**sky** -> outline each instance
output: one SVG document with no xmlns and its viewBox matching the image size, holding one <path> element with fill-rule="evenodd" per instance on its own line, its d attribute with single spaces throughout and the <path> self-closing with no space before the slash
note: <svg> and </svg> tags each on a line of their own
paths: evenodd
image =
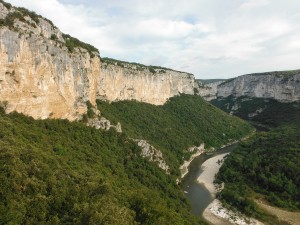
<svg viewBox="0 0 300 225">
<path fill-rule="evenodd" d="M 101 57 L 108 57 L 126 61 L 166 67 L 195 74 L 198 79 L 229 78 L 244 74 L 280 70 L 300 69 L 300 0 L 294 0 L 159 0 L 39 0 L 5 0 L 16 6 L 21 6 L 29 9 L 51 20 L 62 32 L 67 33 L 83 41 L 93 45 L 99 49 Z"/>
</svg>

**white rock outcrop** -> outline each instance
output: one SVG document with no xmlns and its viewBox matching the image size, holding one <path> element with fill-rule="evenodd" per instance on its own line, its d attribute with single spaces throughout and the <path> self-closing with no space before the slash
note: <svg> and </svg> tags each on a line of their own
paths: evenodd
<svg viewBox="0 0 300 225">
<path fill-rule="evenodd" d="M 107 119 L 104 117 L 99 117 L 101 118 L 95 117 L 97 118 L 89 118 L 87 124 L 88 126 L 93 127 L 96 129 L 100 129 L 108 131 L 109 130 L 112 128 L 114 128 L 118 133 L 122 133 L 121 123 L 120 125 L 119 121 L 116 125 L 111 124 L 111 122 Z"/>
<path fill-rule="evenodd" d="M 158 167 L 165 171 L 167 173 L 165 174 L 170 174 L 169 167 L 163 157 L 163 155 L 161 151 L 157 149 L 153 146 L 149 144 L 146 140 L 133 139 L 138 145 L 142 149 L 141 156 L 148 159 L 150 162 L 154 162 L 157 163 Z"/>
</svg>

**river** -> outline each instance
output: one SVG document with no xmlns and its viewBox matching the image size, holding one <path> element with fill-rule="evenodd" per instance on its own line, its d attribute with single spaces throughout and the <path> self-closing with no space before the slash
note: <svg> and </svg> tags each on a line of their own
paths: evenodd
<svg viewBox="0 0 300 225">
<path fill-rule="evenodd" d="M 201 167 L 204 162 L 210 158 L 211 158 L 220 154 L 231 152 L 236 146 L 238 144 L 234 144 L 229 146 L 210 154 L 205 153 L 199 156 L 193 160 L 189 166 L 189 171 L 187 175 L 183 178 L 182 183 L 183 190 L 188 198 L 191 204 L 192 208 L 192 213 L 195 215 L 201 216 L 206 207 L 214 200 L 213 196 L 211 194 L 206 188 L 203 184 L 198 184 L 197 179 L 203 171 Z"/>
</svg>

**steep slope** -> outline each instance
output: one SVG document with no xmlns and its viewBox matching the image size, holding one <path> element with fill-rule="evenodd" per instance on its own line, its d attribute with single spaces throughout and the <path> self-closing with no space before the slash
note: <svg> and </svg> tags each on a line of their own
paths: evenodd
<svg viewBox="0 0 300 225">
<path fill-rule="evenodd" d="M 300 207 L 299 201 L 300 193 L 300 169 L 299 165 L 300 149 L 300 121 L 294 121 L 293 124 L 284 125 L 267 133 L 260 133 L 248 141 L 243 143 L 228 156 L 221 168 L 217 176 L 217 183 L 225 182 L 225 187 L 218 196 L 226 205 L 234 208 L 250 216 L 254 217 L 263 221 L 267 224 L 289 224 L 286 222 L 278 222 L 267 213 L 260 208 L 258 206 L 254 199 L 259 199 L 259 201 L 266 201 L 278 207 L 299 211 Z"/>
<path fill-rule="evenodd" d="M 285 102 L 290 102 L 300 100 L 300 70 L 293 71 L 284 71 L 263 73 L 246 75 L 238 77 L 230 81 L 230 80 L 223 83 L 218 86 L 218 96 L 225 97 L 232 95 L 237 96 L 244 96 L 257 97 L 270 98 Z"/>
<path fill-rule="evenodd" d="M 239 97 L 243 96 L 274 99 L 283 102 L 291 102 L 300 100 L 300 70 L 295 70 L 291 71 L 279 71 L 263 73 L 250 74 L 241 76 L 218 83 L 219 82 L 211 83 L 208 85 L 200 85 L 199 94 L 204 97 L 210 97 L 209 101 L 214 98 L 225 98 L 229 96 Z"/>
<path fill-rule="evenodd" d="M 0 101 L 8 101 L 7 111 L 10 112 L 14 110 L 38 118 L 44 119 L 49 117 L 74 119 L 86 110 L 85 101 L 89 101 L 95 104 L 97 86 L 96 86 L 99 75 L 99 65 L 98 50 L 87 44 L 81 42 L 61 32 L 48 20 L 34 13 L 23 8 L 16 8 L 2 2 L 0 2 L 1 13 L 0 22 Z"/>
<path fill-rule="evenodd" d="M 112 101 L 129 100 L 135 100 L 150 103 L 156 105 L 163 105 L 170 97 L 180 94 L 178 93 L 194 94 L 194 75 L 165 68 L 151 66 L 147 66 L 135 63 L 130 63 L 107 58 L 103 58 L 100 69 L 100 78 L 98 88 L 99 90 L 97 98 L 99 99 Z"/>
<path fill-rule="evenodd" d="M 239 211 L 249 216 L 254 217 L 262 221 L 266 224 L 290 224 L 290 221 L 297 221 L 297 213 L 287 212 L 285 217 L 275 213 L 271 214 L 261 207 L 261 202 L 288 210 L 294 210 L 299 211 L 299 193 L 300 185 L 299 181 L 300 171 L 298 160 L 300 152 L 299 138 L 300 124 L 300 103 L 299 99 L 300 79 L 300 70 L 295 71 L 288 71 L 246 75 L 226 81 L 220 84 L 216 83 L 209 85 L 215 85 L 214 88 L 203 87 L 208 93 L 206 99 L 210 96 L 211 103 L 228 113 L 235 115 L 248 121 L 255 125 L 258 129 L 268 131 L 267 133 L 263 132 L 258 133 L 249 140 L 240 144 L 225 160 L 217 176 L 216 181 L 220 184 L 224 182 L 224 189 L 218 194 L 218 198 L 222 201 L 224 207 Z M 292 220 L 287 219 L 291 216 L 295 216 Z"/>
<path fill-rule="evenodd" d="M 250 133 L 252 129 L 247 123 L 233 116 L 230 116 L 205 101 L 200 96 L 182 95 L 171 98 L 164 106 L 155 106 L 150 104 L 133 101 L 124 101 L 109 103 L 101 101 L 97 101 L 99 109 L 103 115 L 114 123 L 121 122 L 123 132 L 135 139 L 144 139 L 150 142 L 153 146 L 162 151 L 167 162 L 170 165 L 172 173 L 178 173 L 179 165 L 193 153 L 195 147 L 204 144 L 206 149 L 213 147 L 217 148 L 231 141 L 240 139 Z"/>
<path fill-rule="evenodd" d="M 276 100 L 272 99 L 258 98 L 250 98 L 246 96 L 237 97 L 229 96 L 229 97 L 218 99 L 212 100 L 211 103 L 226 112 L 237 116 L 254 124 L 266 126 L 271 128 L 273 127 L 277 127 L 286 123 L 296 121 L 300 121 L 300 102 L 280 102 Z"/>
<path fill-rule="evenodd" d="M 74 122 L 70 123 L 66 120 L 35 120 L 16 113 L 6 114 L 0 108 L 0 224 L 137 224 L 202 224 L 199 219 L 191 215 L 186 198 L 171 176 L 167 175 L 155 165 L 140 157 L 141 149 L 123 134 L 118 134 L 112 130 L 105 132 L 90 128 L 81 123 Z"/>
<path fill-rule="evenodd" d="M 111 101 L 126 100 L 136 100 L 153 104 L 160 105 L 166 102 L 168 98 L 183 93 L 194 94 L 194 75 L 165 68 L 146 66 L 137 64 L 105 59 L 101 62 L 98 50 L 92 46 L 63 33 L 48 20 L 26 9 L 14 7 L 0 0 L 0 101 L 8 101 L 6 112 L 17 111 L 36 118 L 66 118 L 72 121 L 79 118 L 87 111 L 86 102 L 88 101 L 95 105 L 95 99 L 103 99 Z"/>
</svg>

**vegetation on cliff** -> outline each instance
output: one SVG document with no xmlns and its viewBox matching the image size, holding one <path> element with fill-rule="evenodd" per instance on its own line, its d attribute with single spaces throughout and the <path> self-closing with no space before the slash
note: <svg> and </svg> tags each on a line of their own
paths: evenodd
<svg viewBox="0 0 300 225">
<path fill-rule="evenodd" d="M 178 173 L 178 168 L 182 161 L 192 154 L 187 151 L 189 147 L 198 146 L 202 143 L 205 143 L 206 147 L 219 147 L 233 140 L 237 140 L 248 134 L 252 131 L 252 127 L 243 121 L 236 117 L 228 115 L 205 101 L 200 96 L 182 95 L 180 96 L 172 97 L 167 103 L 161 106 L 156 106 L 145 103 L 133 101 L 124 101 L 108 103 L 109 102 L 98 101 L 98 107 L 103 116 L 115 123 L 120 122 L 122 125 L 122 130 L 130 137 L 137 139 L 145 139 L 163 152 L 165 157 L 173 172 Z"/>
<path fill-rule="evenodd" d="M 197 79 L 196 81 L 201 83 L 202 84 L 206 85 L 209 84 L 217 82 L 221 82 L 222 81 L 223 82 L 227 80 L 225 79 Z"/>
<path fill-rule="evenodd" d="M 199 219 L 191 215 L 186 198 L 171 176 L 167 175 L 154 164 L 140 157 L 140 148 L 123 134 L 119 134 L 112 130 L 105 132 L 88 127 L 81 123 L 62 120 L 37 120 L 15 113 L 6 115 L 1 108 L 0 116 L 0 224 L 153 224 L 202 224 Z"/>
<path fill-rule="evenodd" d="M 193 76 L 192 74 L 180 71 L 177 71 L 169 68 L 157 66 L 151 66 L 153 65 L 148 66 L 138 63 L 132 62 L 128 62 L 114 59 L 106 57 L 101 58 L 101 60 L 102 62 L 107 64 L 116 65 L 125 68 L 130 68 L 135 70 L 142 71 L 149 70 L 150 73 L 157 74 L 166 73 L 166 71 L 172 71 L 180 73 L 185 73 L 191 75 L 189 76 Z"/>
<path fill-rule="evenodd" d="M 289 70 L 285 71 L 275 71 L 269 72 L 259 73 L 247 74 L 250 75 L 258 76 L 265 75 L 270 75 L 279 77 L 282 76 L 286 76 L 286 77 L 295 75 L 300 73 L 300 70 Z"/>
<path fill-rule="evenodd" d="M 73 52 L 75 48 L 82 48 L 87 50 L 93 59 L 94 55 L 95 57 L 94 53 L 98 53 L 99 55 L 99 50 L 93 46 L 89 44 L 83 42 L 67 34 L 63 34 L 63 39 L 64 37 L 66 47 L 68 48 L 69 52 Z"/>
<path fill-rule="evenodd" d="M 7 8 L 7 9 L 12 11 L 7 14 L 7 15 L 4 19 L 0 19 L 0 27 L 5 26 L 14 31 L 19 32 L 19 28 L 15 25 L 15 20 L 18 20 L 22 22 L 27 24 L 32 27 L 35 28 L 39 25 L 40 21 L 40 19 L 42 19 L 46 21 L 51 25 L 53 29 L 58 29 L 54 26 L 53 22 L 39 15 L 34 12 L 29 10 L 22 7 L 14 7 L 10 4 L 0 0 L 0 4 L 4 4 L 2 5 Z M 93 46 L 89 44 L 83 42 L 67 34 L 62 34 L 64 41 L 64 43 L 58 40 L 56 35 L 52 34 L 50 37 L 51 40 L 59 42 L 62 46 L 66 46 L 69 52 L 73 52 L 75 48 L 82 48 L 87 50 L 91 56 L 91 57 L 95 57 L 95 53 L 99 55 L 99 50 Z M 31 21 L 25 18 L 28 17 L 32 20 Z M 15 10 L 11 10 L 12 8 Z"/>
<path fill-rule="evenodd" d="M 300 169 L 299 165 L 300 151 L 300 124 L 295 123 L 280 127 L 266 133 L 265 132 L 257 133 L 256 136 L 240 144 L 225 160 L 216 178 L 217 183 L 225 182 L 225 187 L 218 196 L 226 204 L 250 216 L 263 220 L 270 224 L 274 224 L 268 215 L 257 206 L 253 199 L 257 198 L 265 200 L 276 206 L 292 210 L 300 210 Z"/>
</svg>

